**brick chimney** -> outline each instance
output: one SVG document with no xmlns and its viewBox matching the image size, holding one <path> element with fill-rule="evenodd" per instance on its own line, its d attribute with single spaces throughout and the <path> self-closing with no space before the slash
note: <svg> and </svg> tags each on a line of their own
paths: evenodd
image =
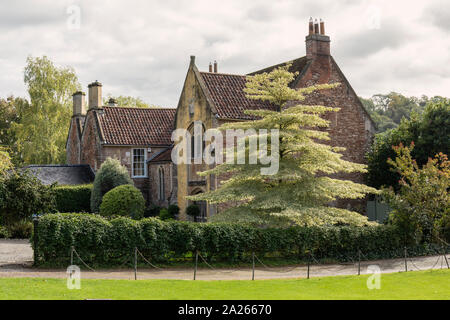
<svg viewBox="0 0 450 320">
<path fill-rule="evenodd" d="M 218 65 L 217 61 L 214 61 L 214 73 L 217 73 L 218 71 Z"/>
<path fill-rule="evenodd" d="M 80 91 L 77 91 L 72 95 L 73 99 L 73 115 L 75 116 L 84 115 L 86 111 L 85 102 L 85 93 Z"/>
<path fill-rule="evenodd" d="M 313 24 L 313 21 L 310 17 L 309 24 L 309 33 L 306 37 L 306 53 L 307 59 L 314 59 L 320 56 L 330 56 L 330 40 L 329 36 L 325 35 L 325 26 L 324 22 L 320 19 L 320 28 L 316 18 Z"/>
<path fill-rule="evenodd" d="M 102 106 L 102 84 L 96 80 L 96 81 L 88 85 L 88 89 L 89 109 L 97 108 L 101 108 Z"/>
</svg>

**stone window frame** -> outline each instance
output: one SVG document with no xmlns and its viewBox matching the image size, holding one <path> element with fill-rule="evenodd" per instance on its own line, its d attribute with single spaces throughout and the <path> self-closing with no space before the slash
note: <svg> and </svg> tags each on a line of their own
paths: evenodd
<svg viewBox="0 0 450 320">
<path fill-rule="evenodd" d="M 158 200 L 163 201 L 165 200 L 165 183 L 164 168 L 161 166 L 159 166 L 157 171 L 158 173 Z"/>
<path fill-rule="evenodd" d="M 131 151 L 131 177 L 134 178 L 147 178 L 148 176 L 148 172 L 146 163 L 147 159 L 147 155 L 146 148 L 132 148 Z M 143 150 L 143 157 L 144 155 L 143 163 L 144 175 L 135 175 L 134 172 L 134 166 L 135 162 L 134 157 L 135 156 L 134 151 L 137 150 Z"/>
</svg>

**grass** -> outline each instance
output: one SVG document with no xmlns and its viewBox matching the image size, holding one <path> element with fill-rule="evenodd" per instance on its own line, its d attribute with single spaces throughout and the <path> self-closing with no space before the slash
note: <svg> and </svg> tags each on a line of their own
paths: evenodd
<svg viewBox="0 0 450 320">
<path fill-rule="evenodd" d="M 245 281 L 206 281 L 168 280 L 82 280 L 80 290 L 67 290 L 65 279 L 17 278 L 0 278 L 0 299 L 120 299 L 184 299 L 195 300 L 224 299 L 228 300 L 251 299 L 261 300 L 268 299 L 282 300 L 295 299 L 362 299 L 366 300 L 379 299 L 450 299 L 450 270 L 432 270 L 403 273 L 381 274 L 381 289 L 368 290 L 366 283 L 369 275 L 357 276 L 345 276 L 302 279 L 267 280 Z"/>
</svg>

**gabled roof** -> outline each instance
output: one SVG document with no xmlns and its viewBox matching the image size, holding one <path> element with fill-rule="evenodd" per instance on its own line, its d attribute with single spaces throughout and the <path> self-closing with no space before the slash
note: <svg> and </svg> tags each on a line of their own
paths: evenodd
<svg viewBox="0 0 450 320">
<path fill-rule="evenodd" d="M 98 118 L 104 140 L 103 143 L 107 145 L 134 145 L 138 146 L 155 145 L 172 145 L 171 137 L 176 109 L 170 108 L 139 108 L 117 107 L 105 107 L 101 109 L 97 110 Z"/>
<path fill-rule="evenodd" d="M 236 119 L 249 120 L 255 118 L 244 113 L 244 110 L 262 109 L 275 110 L 274 106 L 267 102 L 263 102 L 258 100 L 252 100 L 247 98 L 244 91 L 246 80 L 246 75 L 236 75 L 219 73 L 203 72 L 199 72 L 213 101 L 219 118 L 228 119 Z M 253 75 L 265 72 L 270 72 L 274 69 L 285 65 L 292 62 L 292 65 L 289 69 L 290 72 L 299 72 L 297 79 L 290 85 L 294 85 L 303 74 L 308 66 L 307 57 L 302 57 L 297 59 L 269 67 L 249 74 Z"/>
<path fill-rule="evenodd" d="M 27 169 L 40 180 L 43 184 L 48 185 L 53 183 L 57 183 L 60 185 L 75 185 L 92 183 L 94 181 L 95 175 L 93 171 L 89 165 L 30 165 L 23 168 L 23 169 Z"/>
</svg>

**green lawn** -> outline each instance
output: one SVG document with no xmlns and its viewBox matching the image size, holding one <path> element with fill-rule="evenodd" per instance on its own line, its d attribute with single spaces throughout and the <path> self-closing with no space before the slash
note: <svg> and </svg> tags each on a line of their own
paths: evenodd
<svg viewBox="0 0 450 320">
<path fill-rule="evenodd" d="M 0 299 L 197 299 L 201 300 L 214 299 L 450 299 L 450 270 L 434 270 L 430 271 L 385 274 L 381 274 L 381 289 L 369 290 L 366 285 L 368 275 L 358 276 L 346 276 L 303 279 L 240 281 L 210 281 L 162 280 L 82 280 L 80 290 L 68 290 L 64 279 L 17 278 L 0 278 Z"/>
</svg>

